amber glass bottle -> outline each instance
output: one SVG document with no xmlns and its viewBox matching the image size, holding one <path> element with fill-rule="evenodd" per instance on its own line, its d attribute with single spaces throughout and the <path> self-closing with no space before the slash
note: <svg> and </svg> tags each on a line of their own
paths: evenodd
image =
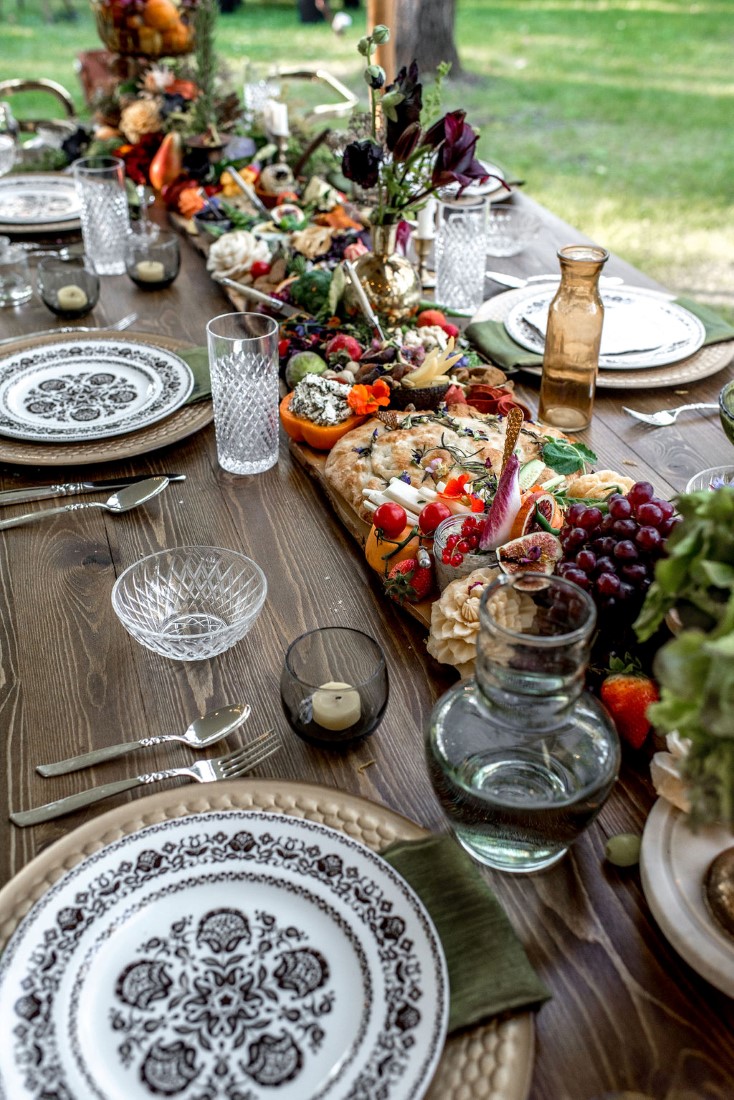
<svg viewBox="0 0 734 1100">
<path fill-rule="evenodd" d="M 570 432 L 581 431 L 589 425 L 592 415 L 604 312 L 598 286 L 601 271 L 609 253 L 600 247 L 585 245 L 571 245 L 560 249 L 558 253 L 561 270 L 561 281 L 557 292 L 550 305 L 546 334 L 538 418 L 540 422 Z"/>
</svg>

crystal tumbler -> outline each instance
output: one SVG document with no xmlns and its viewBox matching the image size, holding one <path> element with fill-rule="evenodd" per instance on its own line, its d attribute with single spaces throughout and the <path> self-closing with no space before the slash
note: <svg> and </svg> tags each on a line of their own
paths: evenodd
<svg viewBox="0 0 734 1100">
<path fill-rule="evenodd" d="M 208 344 L 218 459 L 222 468 L 234 474 L 247 475 L 264 472 L 276 464 L 278 456 L 278 326 L 276 321 L 261 314 L 247 313 L 230 313 L 213 318 L 207 325 Z"/>
<path fill-rule="evenodd" d="M 125 251 L 130 229 L 129 213 L 124 180 L 124 162 L 119 158 L 103 156 L 94 156 L 77 160 L 72 167 L 77 190 L 81 200 L 81 222 L 85 251 L 91 258 L 99 275 L 123 274 L 125 270 Z"/>
<path fill-rule="evenodd" d="M 463 681 L 438 700 L 431 717 L 427 737 L 427 757 L 432 783 L 456 836 L 471 855 L 492 868 L 512 872 L 537 871 L 555 864 L 598 814 L 617 777 L 620 761 L 619 739 L 605 708 L 583 689 L 596 610 L 587 592 L 565 579 L 534 574 L 502 575 L 486 589 L 481 603 L 476 679 Z"/>
<path fill-rule="evenodd" d="M 486 200 L 478 203 L 438 203 L 438 229 L 435 244 L 436 272 L 436 299 L 438 303 L 453 309 L 476 310 L 483 301 L 484 277 L 486 262 L 486 227 L 487 207 Z"/>
</svg>

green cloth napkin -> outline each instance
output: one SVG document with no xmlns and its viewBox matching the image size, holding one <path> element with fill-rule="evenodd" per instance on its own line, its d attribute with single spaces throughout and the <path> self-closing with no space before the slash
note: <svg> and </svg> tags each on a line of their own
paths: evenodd
<svg viewBox="0 0 734 1100">
<path fill-rule="evenodd" d="M 543 357 L 519 346 L 508 334 L 502 321 L 485 321 L 470 324 L 465 331 L 466 336 L 479 352 L 503 369 L 508 370 L 542 366 Z M 706 331 L 704 345 L 734 339 L 734 327 L 709 308 L 688 298 L 678 298 L 676 302 L 700 319 L 703 323 Z"/>
<path fill-rule="evenodd" d="M 177 352 L 190 368 L 194 376 L 194 387 L 186 403 L 189 404 L 211 398 L 211 383 L 207 347 L 196 347 Z"/>
<path fill-rule="evenodd" d="M 449 835 L 439 835 L 416 841 L 397 841 L 380 853 L 414 889 L 430 914 L 444 949 L 449 974 L 450 994 L 449 1032 L 470 1026 L 504 1012 L 525 1010 L 539 1006 L 551 996 L 530 964 L 523 948 L 501 906 L 470 858 Z"/>
</svg>

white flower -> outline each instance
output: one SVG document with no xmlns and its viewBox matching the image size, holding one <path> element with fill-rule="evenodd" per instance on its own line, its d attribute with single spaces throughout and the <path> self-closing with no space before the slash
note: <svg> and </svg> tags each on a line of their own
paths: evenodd
<svg viewBox="0 0 734 1100">
<path fill-rule="evenodd" d="M 657 794 L 685 813 L 690 812 L 691 806 L 686 785 L 681 775 L 681 766 L 689 750 L 690 742 L 674 731 L 666 736 L 667 752 L 656 752 L 651 761 L 651 778 Z"/>
<path fill-rule="evenodd" d="M 235 279 L 249 272 L 256 261 L 270 262 L 270 252 L 267 244 L 257 238 L 248 230 L 236 230 L 223 235 L 212 244 L 207 260 L 207 269 L 215 276 Z"/>
</svg>

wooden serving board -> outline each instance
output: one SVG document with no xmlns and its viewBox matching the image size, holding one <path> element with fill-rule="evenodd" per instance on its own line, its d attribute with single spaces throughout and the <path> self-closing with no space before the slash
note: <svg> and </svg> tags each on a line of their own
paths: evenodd
<svg viewBox="0 0 734 1100">
<path fill-rule="evenodd" d="M 326 455 L 307 446 L 291 440 L 289 446 L 290 452 L 298 464 L 313 480 L 317 482 L 322 493 L 327 498 L 343 525 L 363 549 L 370 530 L 370 525 L 357 514 L 349 503 L 335 491 L 325 478 L 324 474 Z M 431 600 L 424 600 L 417 604 L 403 603 L 403 608 L 426 629 L 430 629 L 431 615 Z"/>
</svg>

